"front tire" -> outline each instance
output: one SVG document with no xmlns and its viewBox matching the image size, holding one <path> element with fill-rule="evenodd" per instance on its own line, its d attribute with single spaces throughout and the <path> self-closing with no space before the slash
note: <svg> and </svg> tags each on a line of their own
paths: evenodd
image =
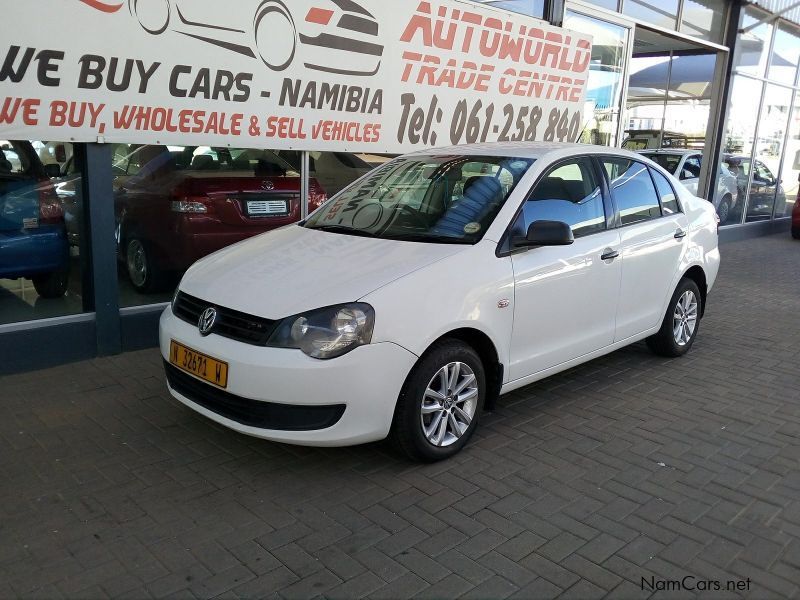
<svg viewBox="0 0 800 600">
<path fill-rule="evenodd" d="M 702 308 L 702 297 L 696 283 L 691 279 L 683 278 L 679 283 L 670 301 L 659 332 L 645 340 L 648 346 L 657 355 L 668 357 L 678 357 L 687 353 L 691 348 L 698 333 Z"/>
<path fill-rule="evenodd" d="M 732 200 L 730 196 L 725 196 L 721 201 L 717 211 L 721 225 L 725 224 L 730 216 L 731 204 L 731 200 Z"/>
<path fill-rule="evenodd" d="M 430 462 L 446 459 L 456 454 L 466 445 L 476 428 L 483 409 L 486 393 L 486 379 L 484 367 L 477 353 L 469 346 L 457 340 L 446 340 L 437 344 L 422 357 L 408 377 L 399 396 L 392 426 L 391 436 L 396 445 L 412 460 Z"/>
<path fill-rule="evenodd" d="M 800 240 L 800 227 L 794 227 L 796 228 L 792 228 L 792 236 L 795 240 L 796 239 Z"/>
</svg>

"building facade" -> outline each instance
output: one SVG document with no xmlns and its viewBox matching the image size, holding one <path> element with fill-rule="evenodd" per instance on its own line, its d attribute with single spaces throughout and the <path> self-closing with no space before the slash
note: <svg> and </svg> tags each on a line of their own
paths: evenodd
<svg viewBox="0 0 800 600">
<path fill-rule="evenodd" d="M 0 139 L 0 338 L 0 373 L 31 369 L 156 345 L 158 316 L 170 300 L 181 274 L 193 261 L 221 247 L 265 230 L 265 216 L 271 228 L 297 221 L 345 186 L 391 158 L 392 153 L 249 147 L 247 143 L 202 145 L 196 138 L 160 144 L 86 142 L 32 139 L 24 131 L 14 139 Z M 798 196 L 800 166 L 800 8 L 791 0 L 767 0 L 752 4 L 715 0 L 486 0 L 478 4 L 539 19 L 593 37 L 583 110 L 564 126 L 581 142 L 623 147 L 646 153 L 715 205 L 722 222 L 722 236 L 730 239 L 784 229 Z M 232 74 L 207 75 L 177 72 L 173 83 L 177 94 L 237 94 L 246 85 Z M 146 81 L 147 68 L 120 62 L 107 85 L 120 86 L 139 73 Z M 380 42 L 370 39 L 372 25 L 361 15 L 349 15 L 367 52 Z M 66 103 L 51 119 L 91 119 L 91 108 Z M 374 65 L 346 62 L 359 83 L 368 81 Z M 25 60 L 28 49 L 9 50 L 3 69 Z M 332 125 L 331 135 L 370 137 L 369 127 L 339 131 Z M 223 226 L 210 230 L 202 222 L 209 210 Z M 324 11 L 308 15 L 311 22 L 326 23 L 332 16 Z M 37 61 L 47 80 L 47 57 L 40 53 L 27 59 Z M 83 56 L 87 85 L 92 85 L 92 59 Z M 371 99 L 366 91 L 354 101 L 368 113 Z M 283 51 L 281 38 L 264 41 L 273 53 Z M 140 17 L 140 24 L 151 34 L 162 25 Z M 269 125 L 302 135 L 295 122 Z M 217 133 L 245 123 L 215 123 Z M 1 108 L 8 113 L 11 99 L 0 93 Z M 418 129 L 408 128 L 409 135 L 426 135 L 422 120 Z M 281 93 L 302 96 L 310 91 L 285 89 Z M 138 113 L 130 118 L 159 119 L 159 115 Z M 237 40 L 219 40 L 213 42 L 239 48 Z M 23 231 L 27 245 L 14 245 Z M 231 175 L 252 169 L 251 176 Z M 13 74 L 4 71 L 0 84 Z M 185 38 L 201 35 L 187 30 Z"/>
</svg>

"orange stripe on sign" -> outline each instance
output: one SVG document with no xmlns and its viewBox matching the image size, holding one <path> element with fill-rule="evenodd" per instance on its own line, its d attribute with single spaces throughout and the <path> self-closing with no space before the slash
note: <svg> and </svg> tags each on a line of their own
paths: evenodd
<svg viewBox="0 0 800 600">
<path fill-rule="evenodd" d="M 328 25 L 334 13 L 332 10 L 323 9 L 314 7 L 310 9 L 305 19 L 307 22 L 314 23 L 321 25 Z"/>
<path fill-rule="evenodd" d="M 121 9 L 123 5 L 122 3 L 116 4 L 110 4 L 103 2 L 99 0 L 79 0 L 82 2 L 100 11 L 108 13 L 112 13 L 116 12 Z"/>
</svg>

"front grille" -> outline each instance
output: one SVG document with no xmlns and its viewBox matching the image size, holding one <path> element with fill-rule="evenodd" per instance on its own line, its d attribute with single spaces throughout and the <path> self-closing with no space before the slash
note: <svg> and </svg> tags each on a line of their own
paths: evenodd
<svg viewBox="0 0 800 600">
<path fill-rule="evenodd" d="M 178 292 L 173 308 L 173 315 L 197 327 L 201 313 L 211 306 L 217 310 L 217 319 L 211 333 L 253 345 L 265 345 L 277 325 L 278 321 L 266 319 L 230 309 L 199 299 L 182 292 Z"/>
<path fill-rule="evenodd" d="M 187 374 L 165 361 L 164 365 L 169 386 L 175 391 L 197 404 L 213 412 L 243 425 L 265 429 L 288 431 L 308 431 L 324 429 L 335 425 L 341 418 L 345 410 L 345 404 L 313 406 L 290 405 L 251 400 L 215 388 Z"/>
</svg>

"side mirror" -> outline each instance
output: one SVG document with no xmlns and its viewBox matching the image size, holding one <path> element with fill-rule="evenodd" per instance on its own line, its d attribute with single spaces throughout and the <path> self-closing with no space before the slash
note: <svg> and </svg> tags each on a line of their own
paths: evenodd
<svg viewBox="0 0 800 600">
<path fill-rule="evenodd" d="M 45 174 L 49 178 L 57 178 L 62 176 L 60 165 L 51 163 L 44 165 Z"/>
<path fill-rule="evenodd" d="M 532 223 L 529 227 L 525 238 L 516 238 L 512 244 L 516 247 L 555 246 L 571 245 L 574 241 L 574 236 L 570 226 L 564 222 L 540 220 Z"/>
</svg>

